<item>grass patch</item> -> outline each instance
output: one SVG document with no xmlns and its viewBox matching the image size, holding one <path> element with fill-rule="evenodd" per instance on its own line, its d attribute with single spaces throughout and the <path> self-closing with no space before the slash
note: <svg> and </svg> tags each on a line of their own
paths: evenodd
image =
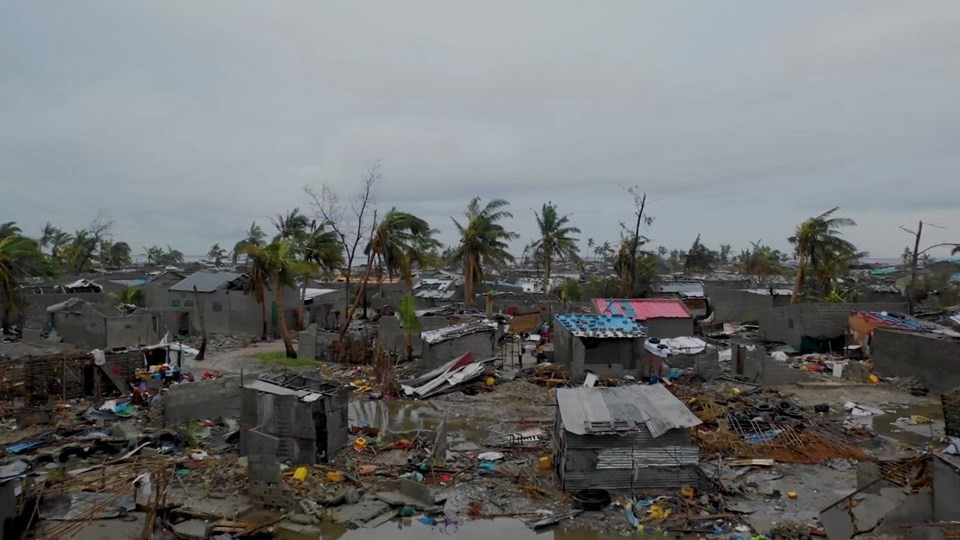
<svg viewBox="0 0 960 540">
<path fill-rule="evenodd" d="M 285 351 L 275 351 L 259 353 L 252 355 L 256 358 L 262 361 L 265 365 L 275 367 L 297 367 L 312 366 L 318 363 L 314 360 L 309 358 L 295 358 L 291 359 L 286 357 Z"/>
</svg>

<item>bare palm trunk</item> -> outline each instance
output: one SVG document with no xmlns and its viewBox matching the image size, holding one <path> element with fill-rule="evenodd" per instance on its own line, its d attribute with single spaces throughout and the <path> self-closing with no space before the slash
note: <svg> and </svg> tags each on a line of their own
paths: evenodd
<svg viewBox="0 0 960 540">
<path fill-rule="evenodd" d="M 405 335 L 406 355 L 408 360 L 411 361 L 413 360 L 413 335 L 411 331 L 405 329 Z"/>
<path fill-rule="evenodd" d="M 305 296 L 308 282 L 309 278 L 309 274 L 303 276 L 303 283 L 301 287 L 299 302 L 299 311 L 298 330 L 303 331 L 305 328 Z"/>
<path fill-rule="evenodd" d="M 275 274 L 274 279 L 276 285 L 275 290 L 275 301 L 277 306 L 279 330 L 283 341 L 287 358 L 297 358 L 297 351 L 293 348 L 283 310 L 283 286 L 280 280 L 279 274 Z"/>
<path fill-rule="evenodd" d="M 468 254 L 466 258 L 465 271 L 465 276 L 464 293 L 465 297 L 464 302 L 465 307 L 472 307 L 474 304 L 474 267 L 473 254 Z"/>
<path fill-rule="evenodd" d="M 791 298 L 791 304 L 796 304 L 800 303 L 800 296 L 803 284 L 805 280 L 806 262 L 805 254 L 801 252 L 798 256 L 798 266 L 793 290 Z"/>
<path fill-rule="evenodd" d="M 261 341 L 267 341 L 268 337 L 267 312 L 266 299 L 264 297 L 260 303 L 261 306 L 262 324 Z"/>
<path fill-rule="evenodd" d="M 368 260 L 367 267 L 354 300 L 348 307 L 345 319 L 341 327 L 340 334 L 341 341 L 349 328 L 349 325 L 352 320 L 356 310 L 365 296 L 366 288 L 368 282 L 372 271 L 372 266 L 373 258 L 369 256 Z"/>
<path fill-rule="evenodd" d="M 544 249 L 544 266 L 545 264 L 543 287 L 543 294 L 550 294 L 550 288 L 549 288 L 551 272 L 551 261 L 552 255 L 549 249 Z"/>
<path fill-rule="evenodd" d="M 200 325 L 202 339 L 200 348 L 195 360 L 204 360 L 207 344 L 207 336 L 205 324 L 204 311 L 200 296 L 197 288 L 194 284 L 193 290 L 195 299 L 195 308 Z"/>
</svg>

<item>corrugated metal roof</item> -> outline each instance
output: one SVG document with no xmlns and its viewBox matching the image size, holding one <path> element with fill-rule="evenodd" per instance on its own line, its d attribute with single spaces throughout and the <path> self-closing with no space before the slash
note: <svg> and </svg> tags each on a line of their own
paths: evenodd
<svg viewBox="0 0 960 540">
<path fill-rule="evenodd" d="M 680 300 L 670 299 L 595 299 L 594 303 L 599 314 L 623 315 L 639 321 L 657 318 L 692 318 L 690 312 Z"/>
<path fill-rule="evenodd" d="M 48 306 L 45 311 L 48 313 L 52 313 L 75 306 L 75 305 L 86 304 L 84 300 L 77 298 L 71 298 L 62 302 Z"/>
<path fill-rule="evenodd" d="M 931 332 L 937 328 L 935 325 L 911 318 L 905 318 L 892 315 L 887 312 L 855 312 L 851 315 L 861 317 L 866 320 L 873 322 L 876 326 L 884 328 L 891 328 L 919 332 Z"/>
<path fill-rule="evenodd" d="M 741 291 L 753 294 L 769 296 L 792 296 L 792 289 L 782 288 L 754 288 L 752 289 L 741 289 Z"/>
<path fill-rule="evenodd" d="M 169 291 L 186 292 L 192 292 L 195 285 L 198 292 L 212 292 L 245 275 L 244 274 L 229 272 L 220 272 L 198 271 L 170 287 Z"/>
<path fill-rule="evenodd" d="M 704 296 L 704 290 L 702 282 L 666 282 L 659 285 L 657 289 L 660 293 L 675 294 L 679 294 L 690 297 L 700 297 Z"/>
<path fill-rule="evenodd" d="M 606 338 L 632 338 L 645 336 L 645 329 L 631 318 L 620 315 L 570 314 L 562 314 L 555 317 L 558 323 L 577 337 Z"/>
<path fill-rule="evenodd" d="M 669 356 L 682 355 L 698 354 L 702 352 L 706 349 L 707 343 L 699 338 L 691 337 L 678 337 L 676 338 L 654 338 L 648 339 L 645 343 L 644 348 L 654 354 L 665 358 Z"/>
<path fill-rule="evenodd" d="M 682 402 L 661 385 L 637 385 L 624 387 L 604 388 L 565 388 L 557 390 L 557 402 L 564 429 L 577 435 L 611 433 L 635 431 L 639 422 L 645 424 L 651 435 L 656 438 L 673 429 L 693 427 L 702 423 Z"/>
</svg>

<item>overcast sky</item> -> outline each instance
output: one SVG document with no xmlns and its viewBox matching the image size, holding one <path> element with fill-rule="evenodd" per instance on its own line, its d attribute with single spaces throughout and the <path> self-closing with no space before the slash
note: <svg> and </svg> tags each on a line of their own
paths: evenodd
<svg viewBox="0 0 960 540">
<path fill-rule="evenodd" d="M 713 248 L 726 241 L 739 249 L 758 239 L 784 249 L 795 224 L 836 204 L 860 225 L 847 236 L 874 257 L 896 257 L 912 239 L 897 227 L 926 220 L 948 228 L 928 231 L 924 244 L 960 239 L 960 1 L 643 2 L 505 1 L 175 1 L 89 1 L 79 2 L 0 2 L 0 221 L 16 221 L 31 235 L 47 220 L 70 230 L 82 227 L 102 208 L 116 219 L 115 237 L 136 247 L 168 243 L 188 254 L 204 254 L 214 241 L 231 247 L 251 223 L 297 206 L 308 208 L 302 186 L 328 184 L 347 196 L 371 161 L 382 160 L 383 181 L 376 191 L 379 207 L 396 206 L 430 220 L 446 243 L 456 241 L 450 215 L 459 216 L 470 197 L 507 198 L 516 216 L 509 226 L 522 235 L 516 252 L 536 233 L 531 209 L 551 199 L 583 229 L 582 239 L 617 240 L 619 220 L 628 219 L 633 206 L 621 185 L 638 185 L 650 194 L 655 222 L 647 232 L 656 245 L 687 249 L 698 233 Z"/>
</svg>

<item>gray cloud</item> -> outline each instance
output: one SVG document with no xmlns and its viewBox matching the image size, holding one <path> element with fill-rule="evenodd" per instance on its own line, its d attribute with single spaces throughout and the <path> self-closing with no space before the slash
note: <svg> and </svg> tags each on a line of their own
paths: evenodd
<svg viewBox="0 0 960 540">
<path fill-rule="evenodd" d="M 862 225 L 847 235 L 876 256 L 896 255 L 903 248 L 898 225 L 930 218 L 949 228 L 930 232 L 931 241 L 955 240 L 960 230 L 960 191 L 956 187 L 960 74 L 953 59 L 960 48 L 960 5 L 945 1 L 919 3 L 873 1 L 736 4 L 607 2 L 603 6 L 566 2 L 455 4 L 444 2 L 168 2 L 147 4 L 107 1 L 52 6 L 39 3 L 10 4 L 0 22 L 0 178 L 12 188 L 0 200 L 0 221 L 15 220 L 31 231 L 48 219 L 71 229 L 84 225 L 100 207 L 118 218 L 117 234 L 135 245 L 171 244 L 188 253 L 203 253 L 212 242 L 232 244 L 251 222 L 297 206 L 308 207 L 301 187 L 325 182 L 348 193 L 371 161 L 381 158 L 385 180 L 376 194 L 381 207 L 396 205 L 426 217 L 454 242 L 450 216 L 459 216 L 469 197 L 506 198 L 514 204 L 514 227 L 526 242 L 535 231 L 529 209 L 551 199 L 572 215 L 587 237 L 613 240 L 632 208 L 620 185 L 639 185 L 651 193 L 656 220 L 648 235 L 667 247 L 687 247 L 699 232 L 707 243 L 729 242 L 739 247 L 759 238 L 782 247 L 797 221 L 838 204 Z"/>
</svg>

